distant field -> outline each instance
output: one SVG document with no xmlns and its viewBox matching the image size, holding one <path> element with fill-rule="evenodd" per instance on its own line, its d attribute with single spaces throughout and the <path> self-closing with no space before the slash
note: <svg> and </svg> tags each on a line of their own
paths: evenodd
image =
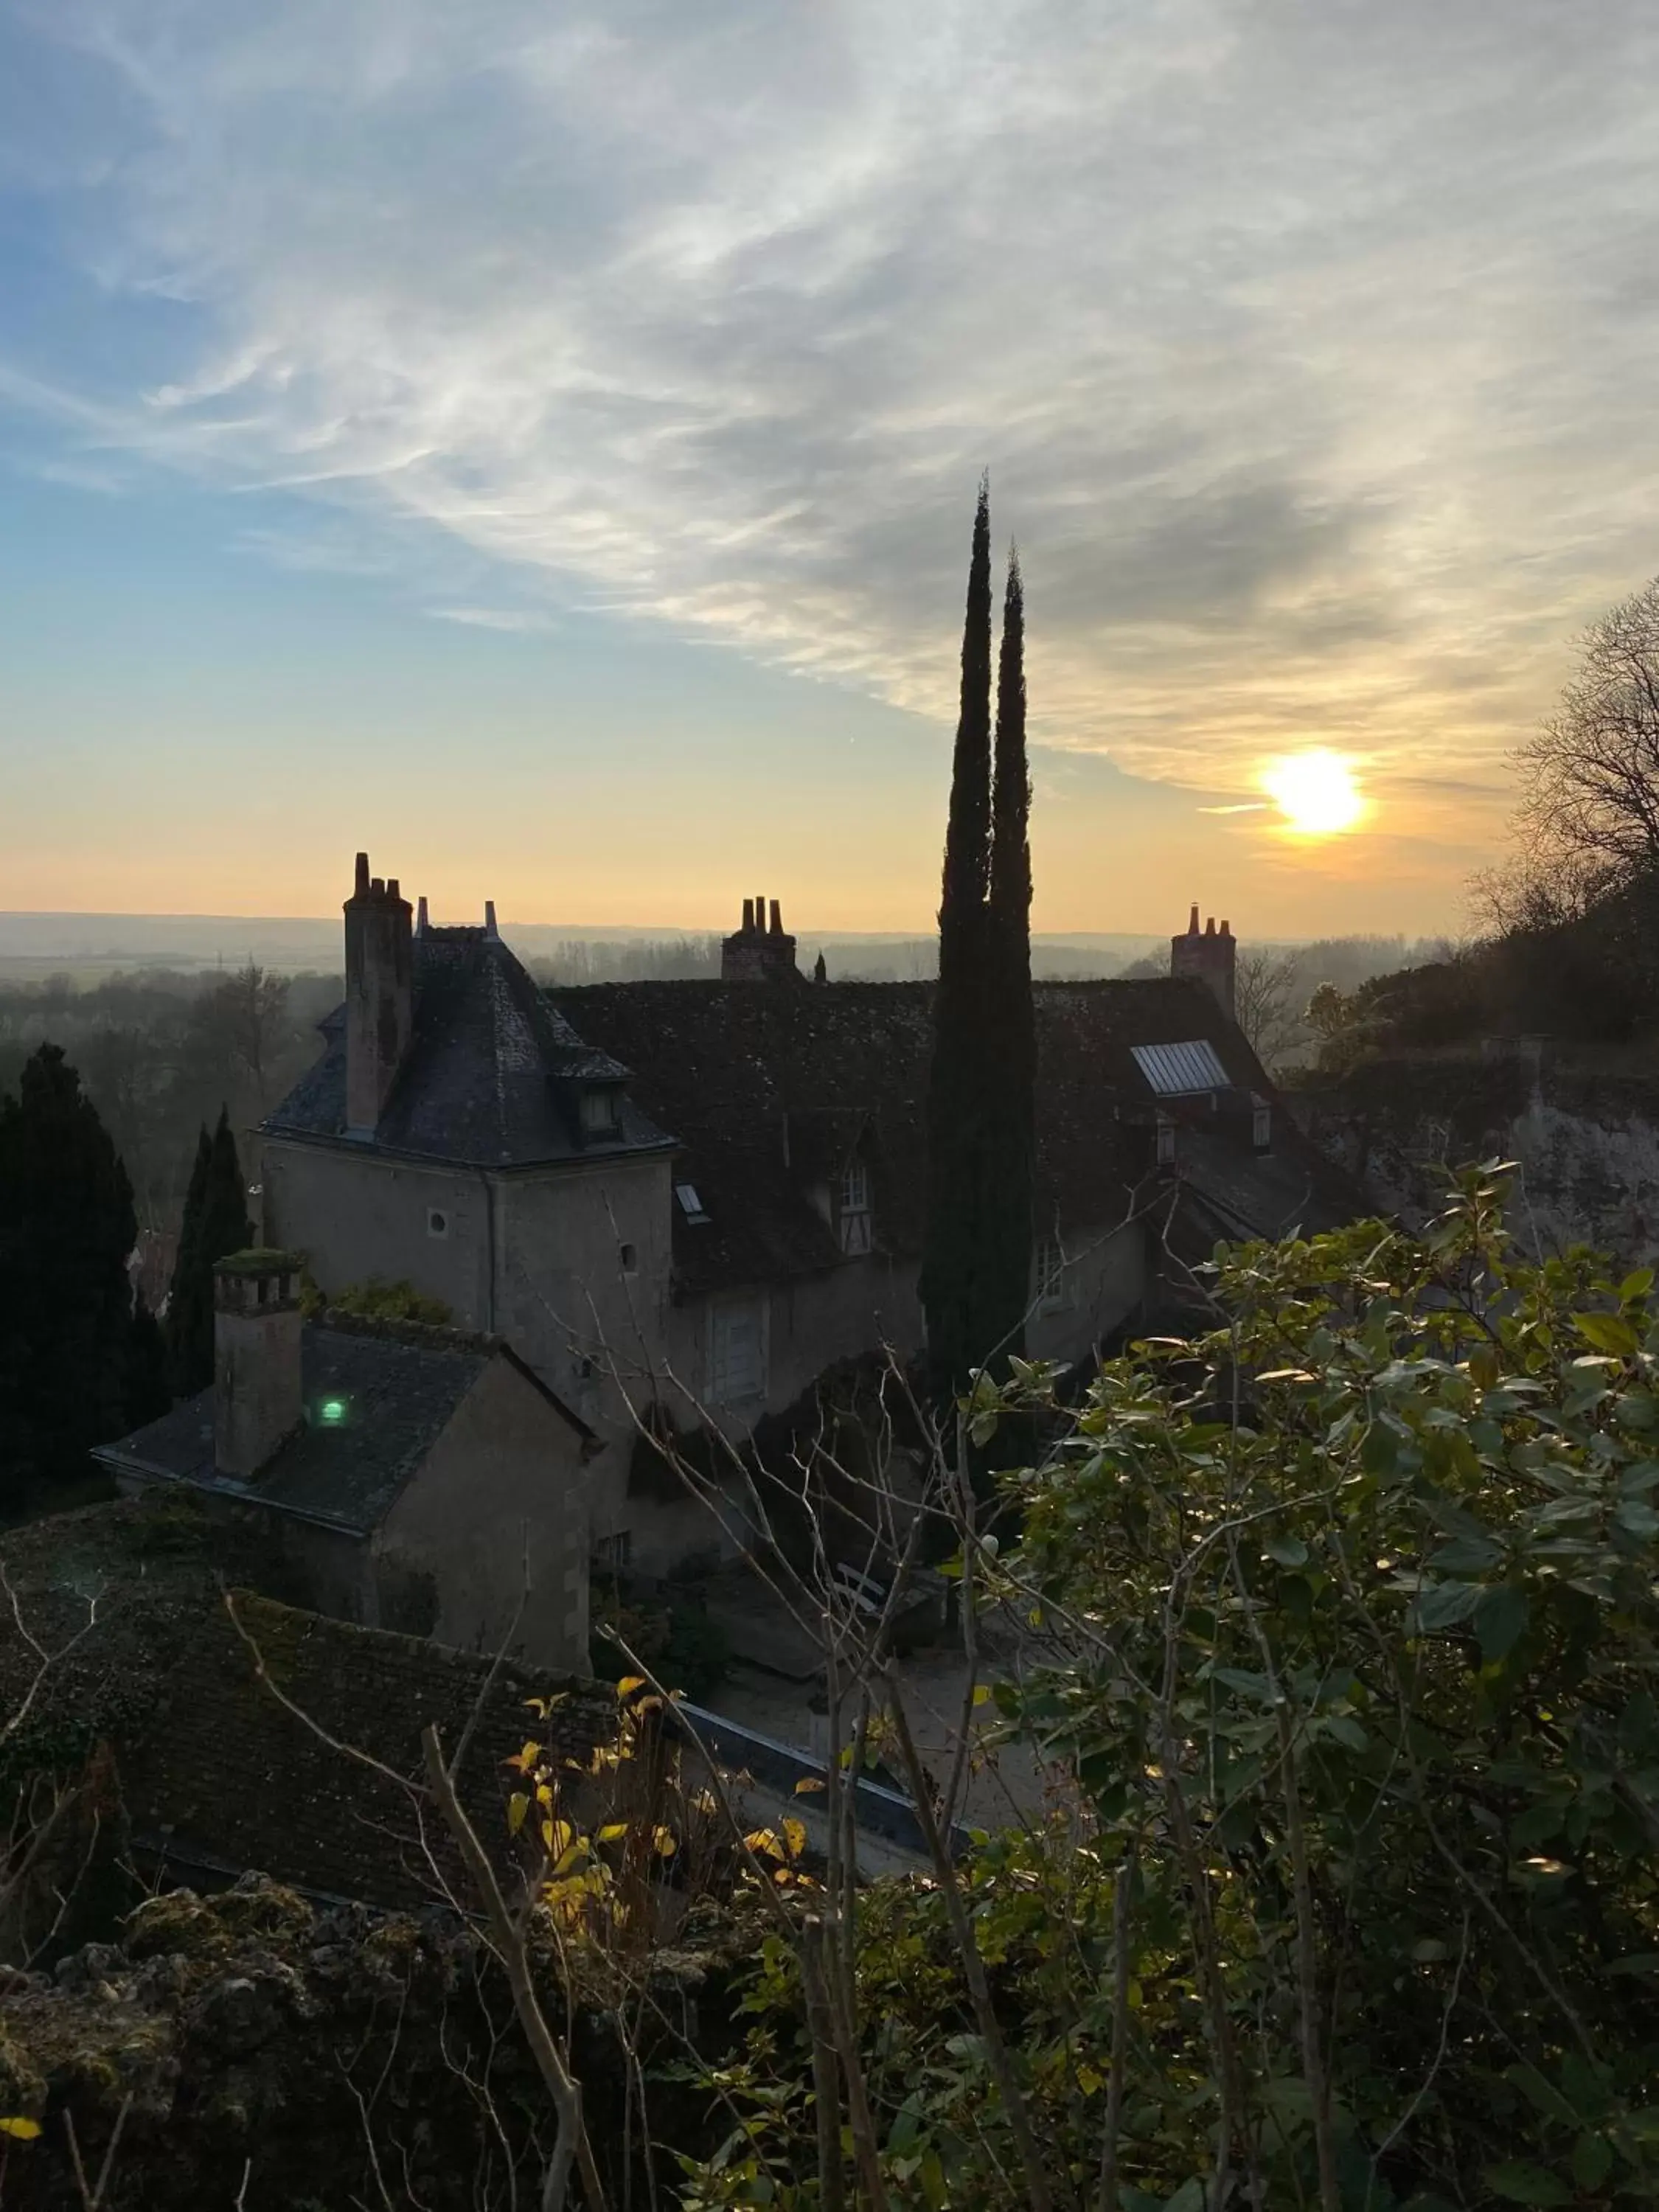
<svg viewBox="0 0 1659 2212">
<path fill-rule="evenodd" d="M 240 967 L 250 959 L 283 972 L 337 972 L 342 962 L 341 924 L 337 917 L 179 916 L 0 913 L 0 977 L 20 982 L 66 973 L 82 985 L 137 965 L 192 969 Z M 880 969 L 905 975 L 931 973 L 934 940 L 922 933 L 823 932 L 799 930 L 803 967 L 823 948 L 832 975 Z M 552 959 L 569 944 L 669 943 L 705 939 L 719 933 L 689 928 L 506 921 L 501 925 L 503 936 L 526 958 Z M 1033 948 L 1056 957 L 1049 964 L 1066 972 L 1115 972 L 1129 962 L 1167 950 L 1167 936 L 1082 933 L 1036 935 Z"/>
</svg>

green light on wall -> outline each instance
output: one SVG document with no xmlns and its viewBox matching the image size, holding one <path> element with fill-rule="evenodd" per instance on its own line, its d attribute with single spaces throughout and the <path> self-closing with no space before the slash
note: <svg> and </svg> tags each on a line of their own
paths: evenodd
<svg viewBox="0 0 1659 2212">
<path fill-rule="evenodd" d="M 338 1425 L 345 1420 L 347 1409 L 345 1401 L 336 1396 L 322 1401 L 319 1410 L 321 1423 L 325 1425 Z"/>
</svg>

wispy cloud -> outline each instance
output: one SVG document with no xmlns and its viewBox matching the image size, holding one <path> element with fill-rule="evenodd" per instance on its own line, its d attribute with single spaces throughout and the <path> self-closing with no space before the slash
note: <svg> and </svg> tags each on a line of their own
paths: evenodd
<svg viewBox="0 0 1659 2212">
<path fill-rule="evenodd" d="M 1649 389 L 1659 320 L 1652 216 L 1659 181 L 1650 103 L 1659 18 L 1645 0 L 1603 0 L 1591 29 L 1556 0 L 1261 6 L 1258 0 L 957 0 L 932 9 L 849 0 L 788 10 L 753 0 L 573 0 L 552 14 L 534 0 L 300 0 L 275 11 L 254 0 L 57 0 L 41 26 L 121 86 L 131 137 L 106 153 L 100 280 L 189 304 L 199 346 L 162 385 L 100 398 L 97 434 L 221 481 L 280 483 L 424 522 L 571 597 L 623 607 L 941 716 L 950 713 L 968 508 L 981 462 L 1025 554 L 1037 734 L 1213 792 L 1243 787 L 1264 752 L 1323 743 L 1413 781 L 1412 806 L 1502 781 L 1495 759 L 1548 703 L 1577 626 L 1650 568 L 1659 433 Z M 471 605 L 433 608 L 441 618 L 517 629 L 535 618 Z"/>
<path fill-rule="evenodd" d="M 427 611 L 434 618 L 459 624 L 509 634 L 545 632 L 554 626 L 550 617 L 529 611 L 475 606 L 434 607 Z"/>
</svg>

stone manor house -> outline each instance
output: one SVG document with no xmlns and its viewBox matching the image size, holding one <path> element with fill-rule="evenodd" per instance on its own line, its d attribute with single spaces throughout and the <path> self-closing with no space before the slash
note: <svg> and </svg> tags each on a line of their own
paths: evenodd
<svg viewBox="0 0 1659 2212">
<path fill-rule="evenodd" d="M 742 927 L 725 942 L 721 980 L 540 989 L 498 933 L 492 906 L 481 927 L 435 927 L 360 856 L 344 915 L 346 1000 L 322 1025 L 322 1057 L 262 1127 L 263 1242 L 303 1255 L 324 1293 L 374 1277 L 407 1280 L 450 1307 L 457 1329 L 500 1341 L 591 1436 L 580 1466 L 593 1558 L 653 1575 L 732 1546 L 705 1506 L 640 1476 L 640 1420 L 743 1436 L 799 1402 L 828 1367 L 885 1346 L 916 1352 L 931 986 L 839 982 L 801 975 L 776 902 L 744 900 Z M 1195 907 L 1164 980 L 1037 985 L 1038 1215 L 1029 1348 L 1070 1360 L 1180 1304 L 1188 1265 L 1223 1237 L 1279 1234 L 1350 1213 L 1346 1186 L 1297 1129 L 1231 1014 L 1235 942 L 1226 924 L 1200 931 Z"/>
</svg>

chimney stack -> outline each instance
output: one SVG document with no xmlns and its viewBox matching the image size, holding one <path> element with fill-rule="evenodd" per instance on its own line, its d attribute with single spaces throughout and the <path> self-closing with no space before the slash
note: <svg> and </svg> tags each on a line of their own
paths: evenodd
<svg viewBox="0 0 1659 2212">
<path fill-rule="evenodd" d="M 370 878 L 368 854 L 357 854 L 354 896 L 344 906 L 346 993 L 347 1133 L 373 1137 L 409 1046 L 412 1028 L 412 941 L 410 906 L 400 895 L 397 879 Z"/>
<path fill-rule="evenodd" d="M 418 937 L 424 937 L 428 928 L 428 902 L 426 895 L 421 895 L 418 900 L 415 928 L 415 934 Z"/>
<path fill-rule="evenodd" d="M 1199 906 L 1194 903 L 1186 933 L 1171 937 L 1170 977 L 1199 981 L 1211 991 L 1230 1020 L 1236 1020 L 1235 975 L 1237 945 L 1227 920 L 1222 920 L 1218 931 L 1214 916 L 1209 917 L 1201 934 L 1199 925 Z"/>
<path fill-rule="evenodd" d="M 302 1424 L 301 1319 L 296 1289 L 302 1263 L 300 1254 L 252 1249 L 222 1260 L 215 1269 L 215 1462 L 219 1471 L 243 1481 L 252 1480 Z"/>
<path fill-rule="evenodd" d="M 769 901 L 764 895 L 744 897 L 741 929 L 722 940 L 721 981 L 727 982 L 793 982 L 800 980 L 795 965 L 796 939 L 783 930 L 780 900 Z"/>
<path fill-rule="evenodd" d="M 494 900 L 486 900 L 485 904 L 484 933 L 487 939 L 496 940 L 499 935 Z"/>
</svg>

